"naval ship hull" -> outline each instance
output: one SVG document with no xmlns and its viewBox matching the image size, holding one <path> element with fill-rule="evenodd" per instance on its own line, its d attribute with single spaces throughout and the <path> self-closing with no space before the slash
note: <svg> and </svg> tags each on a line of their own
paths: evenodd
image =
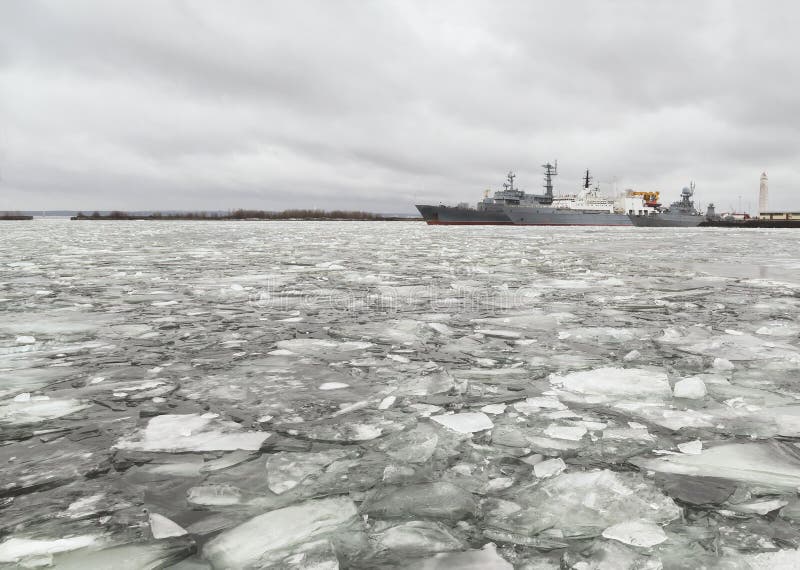
<svg viewBox="0 0 800 570">
<path fill-rule="evenodd" d="M 444 206 L 422 205 L 416 205 L 416 207 L 428 225 L 512 225 L 514 224 L 502 208 L 483 210 L 479 210 L 468 208 Z"/>
<path fill-rule="evenodd" d="M 480 210 L 468 208 L 425 205 L 416 205 L 417 209 L 428 224 L 433 225 L 517 225 L 540 226 L 633 226 L 632 220 L 626 215 L 600 211 L 539 207 L 502 207 Z"/>
<path fill-rule="evenodd" d="M 681 215 L 657 214 L 647 216 L 629 215 L 633 225 L 637 227 L 697 227 L 706 221 L 706 217 L 701 215 Z"/>
</svg>

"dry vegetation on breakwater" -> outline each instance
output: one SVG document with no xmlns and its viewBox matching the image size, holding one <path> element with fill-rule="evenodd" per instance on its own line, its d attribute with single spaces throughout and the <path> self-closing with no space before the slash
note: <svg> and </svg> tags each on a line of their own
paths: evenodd
<svg viewBox="0 0 800 570">
<path fill-rule="evenodd" d="M 96 211 L 88 215 L 81 212 L 71 218 L 73 220 L 208 220 L 212 221 L 223 220 L 309 220 L 330 221 L 337 220 L 370 221 L 418 220 L 418 218 L 410 218 L 387 216 L 367 212 L 338 210 L 330 211 L 311 209 L 295 209 L 280 211 L 249 210 L 237 209 L 227 213 L 205 212 L 162 213 L 156 212 L 148 214 L 132 214 L 120 211 L 113 211 L 103 215 Z"/>
</svg>

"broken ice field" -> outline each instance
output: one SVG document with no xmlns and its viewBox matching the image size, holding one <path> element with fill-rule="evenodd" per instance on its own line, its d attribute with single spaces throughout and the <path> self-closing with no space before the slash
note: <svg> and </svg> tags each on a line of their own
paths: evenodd
<svg viewBox="0 0 800 570">
<path fill-rule="evenodd" d="M 791 231 L 717 229 L 432 227 L 410 222 L 36 222 L 4 224 L 0 265 L 0 568 L 385 569 L 743 569 L 800 567 L 800 263 Z"/>
</svg>

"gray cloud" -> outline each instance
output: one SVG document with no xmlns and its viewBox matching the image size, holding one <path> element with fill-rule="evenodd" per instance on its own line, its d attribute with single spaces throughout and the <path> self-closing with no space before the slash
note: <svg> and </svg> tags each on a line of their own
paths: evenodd
<svg viewBox="0 0 800 570">
<path fill-rule="evenodd" d="M 473 2 L 346 1 L 334 2 L 131 2 L 10 0 L 0 5 L 0 209 L 208 209 L 243 207 L 273 209 L 297 206 L 339 207 L 411 212 L 414 201 L 475 201 L 484 188 L 498 185 L 507 169 L 517 169 L 522 187 L 540 186 L 540 163 L 559 158 L 558 190 L 574 190 L 584 167 L 592 168 L 600 181 L 676 194 L 691 179 L 697 180 L 699 200 L 725 206 L 755 201 L 761 170 L 770 173 L 772 206 L 800 209 L 793 190 L 800 177 L 800 57 L 793 23 L 800 11 L 792 2 L 691 1 Z"/>
</svg>

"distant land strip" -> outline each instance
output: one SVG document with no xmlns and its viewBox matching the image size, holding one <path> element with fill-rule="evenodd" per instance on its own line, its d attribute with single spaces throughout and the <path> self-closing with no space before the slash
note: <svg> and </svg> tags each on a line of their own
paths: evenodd
<svg viewBox="0 0 800 570">
<path fill-rule="evenodd" d="M 367 212 L 334 210 L 330 211 L 311 209 L 293 209 L 276 212 L 272 211 L 238 209 L 227 213 L 207 212 L 163 213 L 157 212 L 144 215 L 131 214 L 120 211 L 112 211 L 106 214 L 95 212 L 87 215 L 81 212 L 69 219 L 74 220 L 166 220 L 199 220 L 218 221 L 273 220 L 278 221 L 287 220 L 340 221 L 344 220 L 355 221 L 423 221 L 418 217 L 386 216 Z"/>
<path fill-rule="evenodd" d="M 33 217 L 29 215 L 25 215 L 18 212 L 0 212 L 0 220 L 12 221 L 15 220 L 33 220 Z"/>
</svg>

